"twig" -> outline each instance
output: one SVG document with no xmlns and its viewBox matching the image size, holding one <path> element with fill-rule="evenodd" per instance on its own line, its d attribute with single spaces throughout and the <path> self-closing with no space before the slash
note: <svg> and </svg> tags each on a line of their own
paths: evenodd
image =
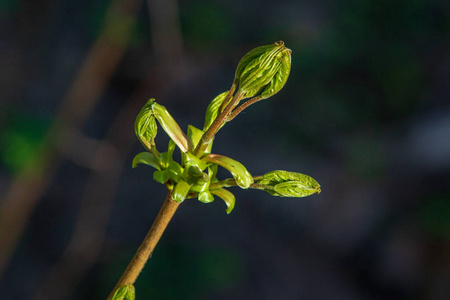
<svg viewBox="0 0 450 300">
<path fill-rule="evenodd" d="M 138 249 L 136 253 L 107 299 L 111 299 L 116 289 L 121 286 L 127 284 L 133 284 L 142 270 L 145 264 L 150 257 L 155 247 L 167 226 L 177 209 L 180 203 L 176 202 L 172 199 L 172 191 L 169 190 L 165 201 L 148 233 Z"/>
<path fill-rule="evenodd" d="M 214 121 L 208 129 L 203 135 L 200 141 L 197 146 L 193 152 L 193 154 L 199 157 L 202 156 L 208 146 L 212 141 L 214 137 L 217 132 L 226 121 L 228 116 L 232 110 L 244 97 L 244 93 L 238 91 L 229 103 L 222 112 L 218 115 Z M 232 88 L 230 91 L 234 89 Z"/>
<path fill-rule="evenodd" d="M 259 96 L 257 96 L 247 101 L 238 107 L 228 115 L 227 120 L 227 121 L 231 121 L 232 120 L 241 112 L 246 108 L 251 105 L 264 99 Z"/>
</svg>

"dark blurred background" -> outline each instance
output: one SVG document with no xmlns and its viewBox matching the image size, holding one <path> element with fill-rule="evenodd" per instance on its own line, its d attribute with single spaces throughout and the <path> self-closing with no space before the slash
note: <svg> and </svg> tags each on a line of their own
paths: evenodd
<svg viewBox="0 0 450 300">
<path fill-rule="evenodd" d="M 228 216 L 220 198 L 208 205 L 188 199 L 180 207 L 135 285 L 139 299 L 450 299 L 450 2 L 443 0 L 256 1 L 156 0 L 27 1 L 1 0 L 0 5 L 0 102 L 0 299 L 105 299 L 141 242 L 165 199 L 165 188 L 153 181 L 151 167 L 130 168 L 133 156 L 143 150 L 134 135 L 133 122 L 140 108 L 151 96 L 168 109 L 183 128 L 190 124 L 201 128 L 206 107 L 216 95 L 230 88 L 239 59 L 252 48 L 282 40 L 292 51 L 292 72 L 284 89 L 274 97 L 251 107 L 218 133 L 213 151 L 242 161 L 252 174 L 259 175 L 278 168 L 310 174 L 322 184 L 322 194 L 300 199 L 276 198 L 260 191 L 233 189 L 237 199 L 234 211 Z M 168 140 L 161 130 L 156 141 L 162 151 Z"/>
</svg>

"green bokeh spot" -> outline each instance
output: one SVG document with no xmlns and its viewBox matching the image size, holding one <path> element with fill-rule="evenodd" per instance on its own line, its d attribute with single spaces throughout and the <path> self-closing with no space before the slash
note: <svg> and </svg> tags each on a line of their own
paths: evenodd
<svg viewBox="0 0 450 300">
<path fill-rule="evenodd" d="M 30 166 L 31 163 L 36 163 L 35 160 L 42 149 L 43 139 L 44 135 L 48 128 L 50 123 L 49 120 L 43 120 L 30 116 L 18 113 L 12 113 L 10 116 L 7 112 L 8 118 L 6 121 L 6 129 L 0 133 L 0 162 L 12 173 L 18 173 L 26 167 Z"/>
<path fill-rule="evenodd" d="M 439 195 L 432 197 L 428 199 L 419 207 L 418 214 L 419 219 L 423 229 L 433 237 L 443 241 L 450 241 L 450 194 L 445 195 Z"/>
<path fill-rule="evenodd" d="M 205 1 L 197 1 L 189 7 L 185 9 L 186 13 L 182 15 L 182 23 L 184 31 L 184 34 L 188 40 L 190 40 L 197 46 L 213 48 L 221 48 L 225 45 L 229 44 L 233 37 L 234 29 L 232 17 L 226 13 L 228 10 L 223 9 L 213 2 Z"/>
</svg>

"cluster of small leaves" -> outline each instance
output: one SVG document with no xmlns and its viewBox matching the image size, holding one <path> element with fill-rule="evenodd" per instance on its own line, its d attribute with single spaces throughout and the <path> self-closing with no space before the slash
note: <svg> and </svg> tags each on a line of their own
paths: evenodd
<svg viewBox="0 0 450 300">
<path fill-rule="evenodd" d="M 210 103 L 207 109 L 203 130 L 189 125 L 186 135 L 181 129 L 165 107 L 150 99 L 138 114 L 135 124 L 135 132 L 141 143 L 147 151 L 137 154 L 133 161 L 133 167 L 143 163 L 156 169 L 153 174 L 153 178 L 171 190 L 173 200 L 181 202 L 188 198 L 195 198 L 204 203 L 211 203 L 216 195 L 223 200 L 227 206 L 227 214 L 233 210 L 235 203 L 235 196 L 225 187 L 238 186 L 244 189 L 251 188 L 264 190 L 275 196 L 288 197 L 302 197 L 320 192 L 320 185 L 312 178 L 303 174 L 284 171 L 273 171 L 261 176 L 253 177 L 241 163 L 229 157 L 211 153 L 215 133 L 228 121 L 235 117 L 238 113 L 254 102 L 270 97 L 279 91 L 284 85 L 289 75 L 291 61 L 290 50 L 285 47 L 283 41 L 270 45 L 256 48 L 243 57 L 239 63 L 231 90 L 220 94 Z M 157 132 L 157 122 L 170 138 L 167 152 L 160 153 L 156 150 L 155 139 Z M 234 177 L 220 181 L 217 177 L 218 167 L 224 167 Z M 173 156 L 176 146 L 181 150 L 181 162 L 174 161 Z M 237 108 L 239 101 L 250 98 Z M 212 130 L 214 135 L 208 140 L 204 138 L 211 135 Z"/>
<path fill-rule="evenodd" d="M 152 118 L 156 119 L 164 130 L 171 138 L 169 143 L 167 152 L 159 153 L 155 155 L 155 146 L 152 152 L 142 152 L 136 155 L 133 161 L 133 168 L 143 163 L 156 169 L 153 174 L 153 178 L 158 182 L 163 184 L 173 191 L 172 196 L 174 200 L 180 202 L 188 198 L 192 198 L 196 197 L 200 201 L 206 203 L 212 202 L 215 198 L 209 188 L 210 183 L 219 181 L 216 178 L 218 166 L 223 167 L 229 171 L 237 181 L 242 188 L 248 188 L 253 181 L 253 179 L 251 175 L 242 164 L 230 158 L 215 154 L 210 154 L 212 142 L 203 157 L 199 158 L 192 153 L 192 149 L 196 146 L 205 132 L 191 125 L 188 126 L 187 134 L 184 134 L 165 108 L 154 101 L 154 99 L 150 99 L 143 109 L 146 113 L 139 113 L 135 128 L 145 128 L 139 123 L 144 122 Z M 231 193 L 223 193 L 220 188 L 213 193 L 224 200 L 227 205 L 227 212 L 230 213 L 234 206 L 235 198 Z M 173 158 L 174 150 L 177 145 L 181 151 L 181 163 L 174 161 Z M 137 136 L 145 145 L 147 136 L 137 131 Z M 156 137 L 151 135 L 150 140 Z"/>
</svg>

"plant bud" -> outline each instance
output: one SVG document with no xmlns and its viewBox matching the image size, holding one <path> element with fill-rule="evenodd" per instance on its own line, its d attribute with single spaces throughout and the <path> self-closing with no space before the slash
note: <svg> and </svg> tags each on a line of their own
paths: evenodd
<svg viewBox="0 0 450 300">
<path fill-rule="evenodd" d="M 196 166 L 191 166 L 187 168 L 186 167 L 184 174 L 184 179 L 188 184 L 193 185 L 202 185 L 208 182 L 209 178 L 207 174 L 203 172 Z"/>
<path fill-rule="evenodd" d="M 152 108 L 153 103 L 154 105 L 155 99 L 153 98 L 146 103 L 139 113 L 136 118 L 134 127 L 136 135 L 143 146 L 148 150 L 150 150 L 154 144 L 154 139 L 157 134 L 157 126 L 154 114 Z"/>
<path fill-rule="evenodd" d="M 163 129 L 181 150 L 184 153 L 191 150 L 192 146 L 190 141 L 185 134 L 181 129 L 175 120 L 170 114 L 165 107 L 155 102 L 151 106 L 154 116 L 160 124 Z"/>
<path fill-rule="evenodd" d="M 173 190 L 172 197 L 173 200 L 177 202 L 181 202 L 184 201 L 184 200 L 188 194 L 189 190 L 191 186 L 189 184 L 182 180 L 180 180 L 175 186 Z"/>
<path fill-rule="evenodd" d="M 265 174 L 254 183 L 260 186 L 255 188 L 262 189 L 271 194 L 275 196 L 288 197 L 305 197 L 311 195 L 315 193 L 320 193 L 321 191 L 319 183 L 311 177 L 307 175 L 299 173 L 280 170 L 276 170 Z"/>
<path fill-rule="evenodd" d="M 260 93 L 260 98 L 265 99 L 275 94 L 282 88 L 286 82 L 290 72 L 291 62 L 291 50 L 284 46 L 284 42 L 280 41 L 270 45 L 258 47 L 252 50 L 241 59 L 238 65 L 235 76 L 235 82 L 239 82 L 239 91 L 244 92 L 246 98 L 252 97 Z"/>
<path fill-rule="evenodd" d="M 116 290 L 111 299 L 112 300 L 134 300 L 135 298 L 135 287 L 131 284 L 128 284 L 120 286 L 117 290 Z"/>
</svg>

